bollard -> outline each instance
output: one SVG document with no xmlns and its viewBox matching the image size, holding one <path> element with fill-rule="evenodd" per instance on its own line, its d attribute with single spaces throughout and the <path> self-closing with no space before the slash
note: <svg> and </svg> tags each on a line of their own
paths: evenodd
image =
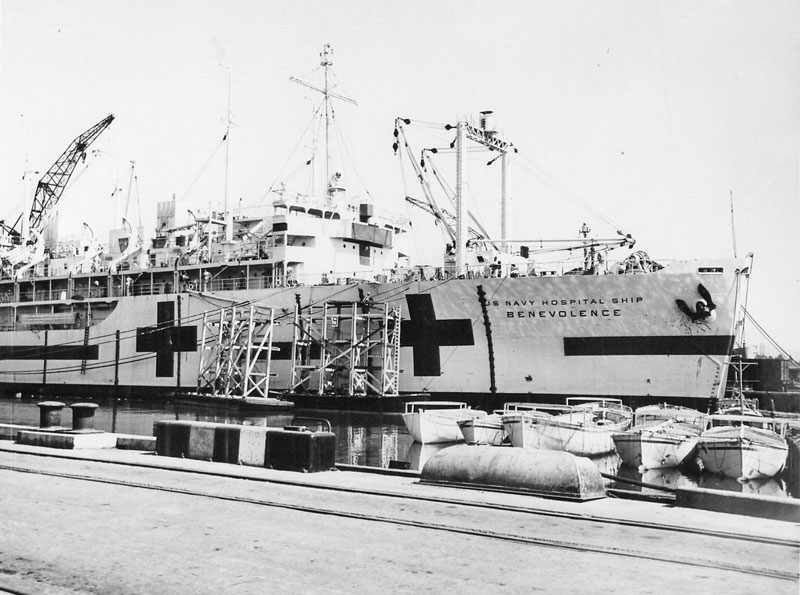
<svg viewBox="0 0 800 595">
<path fill-rule="evenodd" d="M 264 466 L 279 470 L 310 472 L 328 471 L 335 467 L 335 434 L 329 431 L 323 431 L 313 432 L 297 429 L 297 426 L 289 426 L 288 429 L 269 431 L 266 435 Z"/>
<path fill-rule="evenodd" d="M 38 403 L 40 410 L 40 429 L 61 429 L 61 411 L 65 404 L 61 402 L 51 401 L 46 401 L 44 402 Z"/>
<path fill-rule="evenodd" d="M 94 417 L 95 411 L 99 406 L 94 403 L 76 403 L 69 405 L 73 413 L 73 431 L 94 431 Z"/>
</svg>

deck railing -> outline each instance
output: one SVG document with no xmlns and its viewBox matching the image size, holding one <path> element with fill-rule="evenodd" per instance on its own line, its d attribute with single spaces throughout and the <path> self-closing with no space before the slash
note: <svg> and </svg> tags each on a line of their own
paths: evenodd
<svg viewBox="0 0 800 595">
<path fill-rule="evenodd" d="M 587 273 L 579 268 L 568 268 L 576 262 L 547 263 L 537 268 L 532 265 L 525 269 L 513 264 L 492 264 L 460 267 L 444 266 L 428 266 L 396 267 L 389 269 L 344 271 L 324 273 L 277 275 L 256 274 L 225 277 L 212 275 L 231 274 L 231 269 L 245 271 L 244 266 L 235 269 L 236 262 L 227 267 L 215 267 L 211 269 L 176 270 L 172 269 L 146 269 L 139 275 L 115 275 L 108 286 L 108 277 L 76 277 L 72 282 L 72 289 L 68 290 L 64 287 L 66 280 L 62 278 L 52 281 L 62 286 L 54 289 L 39 289 L 38 285 L 46 278 L 33 277 L 34 289 L 22 289 L 26 284 L 16 285 L 19 302 L 47 302 L 79 299 L 116 298 L 132 295 L 136 296 L 170 294 L 179 291 L 211 292 L 266 289 L 286 286 L 309 285 L 344 285 L 360 283 L 372 283 L 428 281 L 438 281 L 460 278 L 474 279 L 516 277 L 540 277 Z M 15 303 L 15 283 L 7 281 L 0 288 L 0 304 Z M 619 270 L 610 266 L 608 270 L 598 271 L 595 274 L 615 274 Z M 160 273 L 160 279 L 151 279 L 149 273 Z M 177 275 L 178 283 L 173 281 Z"/>
</svg>

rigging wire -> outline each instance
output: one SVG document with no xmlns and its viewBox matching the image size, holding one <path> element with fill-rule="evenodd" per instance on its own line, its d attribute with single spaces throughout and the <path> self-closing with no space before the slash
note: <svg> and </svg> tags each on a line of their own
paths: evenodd
<svg viewBox="0 0 800 595">
<path fill-rule="evenodd" d="M 356 177 L 360 183 L 366 194 L 369 198 L 374 200 L 372 194 L 363 179 L 359 170 L 355 164 L 355 161 L 350 153 L 349 148 L 341 128 L 337 120 L 334 117 L 333 121 L 334 125 L 334 131 L 336 132 L 337 142 L 351 165 Z"/>
<path fill-rule="evenodd" d="M 538 180 L 545 186 L 580 209 L 593 216 L 621 234 L 623 228 L 579 196 L 580 195 L 540 165 L 534 162 L 525 156 L 518 154 L 516 161 L 520 163 L 522 169 Z"/>
<path fill-rule="evenodd" d="M 194 187 L 216 156 L 221 147 L 227 142 L 227 135 L 224 135 L 221 141 L 215 147 L 210 156 L 201 168 L 199 172 L 186 189 L 181 196 L 181 200 L 185 200 L 187 198 Z"/>
<path fill-rule="evenodd" d="M 303 142 L 308 132 L 317 120 L 317 118 L 323 106 L 320 104 L 316 109 L 308 123 L 299 138 L 284 164 L 281 168 L 273 181 L 264 193 L 263 199 L 266 200 L 270 194 L 275 188 L 288 163 L 292 160 L 299 147 Z M 308 165 L 312 162 L 308 161 L 304 163 Z M 300 166 L 299 169 L 306 166 Z M 312 160 L 315 158 L 312 155 Z"/>
<path fill-rule="evenodd" d="M 622 235 L 622 227 L 585 200 L 576 192 L 543 167 L 530 159 L 522 153 L 516 153 L 514 161 L 523 172 L 527 173 L 558 195 L 571 203 L 579 209 L 591 215 L 604 223 Z M 438 123 L 404 119 L 405 123 L 412 123 L 421 127 L 427 132 L 434 130 L 440 130 L 451 131 L 455 126 Z M 436 135 L 437 140 L 441 142 L 441 135 Z M 439 152 L 448 152 L 448 149 L 440 149 Z"/>
<path fill-rule="evenodd" d="M 755 319 L 749 311 L 742 305 L 742 309 L 746 316 L 755 327 L 780 354 L 791 362 L 796 366 L 800 367 L 800 364 L 781 346 L 777 342 Z"/>
<path fill-rule="evenodd" d="M 452 153 L 451 149 L 423 149 L 420 165 L 426 172 L 431 171 L 436 179 L 445 197 L 452 207 L 455 201 L 454 196 L 455 192 L 438 169 L 432 155 L 440 153 Z M 399 143 L 401 140 L 408 156 L 409 161 L 414 165 L 421 183 L 425 189 L 427 183 L 422 171 L 418 168 L 402 127 L 401 122 L 408 122 L 398 118 L 396 122 L 395 135 L 396 140 L 393 147 L 396 152 L 401 148 Z M 552 249 L 543 247 L 535 252 L 540 254 L 565 252 L 571 254 L 576 253 L 576 260 L 579 256 L 577 251 L 592 247 L 603 247 L 607 249 L 613 242 L 608 245 L 593 244 L 593 246 L 588 245 L 582 240 L 576 240 L 575 245 L 571 247 Z M 431 208 L 435 211 L 439 211 L 432 194 L 430 190 L 425 193 Z M 472 188 L 467 186 L 467 197 L 472 199 L 472 205 L 478 205 Z M 478 218 L 467 212 L 485 237 L 487 235 L 480 224 Z M 476 148 L 474 152 L 486 152 L 484 148 Z M 448 241 L 448 237 L 444 237 L 444 241 Z M 438 217 L 436 219 L 441 219 L 441 212 Z M 493 160 L 486 165 L 492 165 Z M 399 128 L 400 135 L 396 134 Z M 442 222 L 447 226 L 447 221 Z M 608 223 L 614 228 L 613 223 Z"/>
</svg>

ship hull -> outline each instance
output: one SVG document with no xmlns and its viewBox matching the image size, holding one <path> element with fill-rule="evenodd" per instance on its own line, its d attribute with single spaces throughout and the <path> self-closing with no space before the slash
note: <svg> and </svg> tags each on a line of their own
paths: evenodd
<svg viewBox="0 0 800 595">
<path fill-rule="evenodd" d="M 699 454 L 704 467 L 708 472 L 720 474 L 731 478 L 744 480 L 773 477 L 784 469 L 788 453 L 788 448 L 785 440 L 773 432 L 742 426 L 743 427 L 730 426 L 713 428 L 702 435 L 699 442 Z"/>
<path fill-rule="evenodd" d="M 458 423 L 460 421 L 471 419 L 476 415 L 475 411 L 468 409 L 439 409 L 431 411 L 415 411 L 402 414 L 402 419 L 414 441 L 423 444 L 435 444 L 451 442 L 458 442 L 464 439 Z"/>
<path fill-rule="evenodd" d="M 289 287 L 214 293 L 173 293 L 119 298 L 105 319 L 84 329 L 0 330 L 0 388 L 7 392 L 23 391 L 46 394 L 107 395 L 120 391 L 161 397 L 197 389 L 203 313 L 212 313 L 233 303 L 254 303 L 275 309 L 270 391 L 278 393 L 290 389 L 294 307 L 335 301 L 359 302 L 368 293 L 374 302 L 400 308 L 402 321 L 399 356 L 399 394 L 464 399 L 470 395 L 490 409 L 510 400 L 549 401 L 558 396 L 622 397 L 637 403 L 665 401 L 693 404 L 718 396 L 725 380 L 726 360 L 732 345 L 738 270 L 742 263 L 687 261 L 673 264 L 655 273 L 630 275 L 572 275 L 557 277 L 485 278 Z M 676 306 L 676 300 L 694 301 L 699 283 L 708 288 L 717 306 L 712 320 L 693 321 Z M 174 315 L 165 345 L 146 340 L 148 330 L 165 325 L 159 317 L 165 304 Z M 305 391 L 310 398 L 337 400 L 312 385 Z"/>
<path fill-rule="evenodd" d="M 555 419 L 535 419 L 532 428 L 534 435 L 532 442 L 534 447 L 549 450 L 562 450 L 578 456 L 591 456 L 613 452 L 615 448 L 612 436 L 614 430 L 586 426 L 582 424 L 561 422 Z"/>
<path fill-rule="evenodd" d="M 667 432 L 651 431 L 647 429 L 636 429 L 626 432 L 614 434 L 613 438 L 616 449 L 622 460 L 625 464 L 635 467 L 641 466 L 647 469 L 658 469 L 680 466 L 694 453 L 699 439 L 699 430 L 694 437 L 683 434 L 671 434 Z"/>
<path fill-rule="evenodd" d="M 475 418 L 458 422 L 459 427 L 465 441 L 470 444 L 486 444 L 496 446 L 501 445 L 506 437 L 501 415 L 496 414 L 492 414 L 485 417 Z"/>
</svg>

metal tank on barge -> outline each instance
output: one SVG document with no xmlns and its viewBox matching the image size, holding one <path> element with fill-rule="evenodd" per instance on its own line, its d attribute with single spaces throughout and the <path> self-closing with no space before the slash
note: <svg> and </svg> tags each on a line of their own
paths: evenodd
<svg viewBox="0 0 800 595">
<path fill-rule="evenodd" d="M 372 407 L 402 410 L 403 400 L 458 399 L 493 409 L 508 401 L 551 401 L 567 397 L 611 397 L 646 402 L 695 403 L 722 395 L 742 295 L 749 275 L 749 259 L 677 261 L 662 265 L 633 248 L 634 240 L 625 233 L 606 239 L 592 238 L 587 227 L 571 241 L 515 240 L 506 237 L 506 173 L 517 150 L 495 130 L 491 112 L 483 112 L 477 122 L 434 125 L 455 137 L 449 148 L 423 151 L 420 163 L 408 140 L 409 118 L 396 119 L 393 149 L 408 156 L 425 198 L 405 198 L 433 215 L 449 235 L 441 262 L 430 267 L 413 264 L 408 219 L 379 211 L 370 201 L 350 199 L 341 176 L 326 157 L 325 190 L 321 196 L 296 193 L 281 185 L 271 190 L 272 201 L 248 209 L 192 210 L 190 223 L 179 224 L 175 199 L 159 203 L 155 234 L 146 244 L 143 231 L 127 223 L 112 232 L 106 249 L 92 237 L 68 245 L 46 240 L 48 217 L 87 148 L 114 119 L 111 115 L 76 138 L 39 183 L 26 234 L 4 223 L 0 247 L 0 388 L 4 391 L 88 396 L 122 394 L 168 397 L 184 393 L 258 397 L 285 393 L 313 407 L 355 407 L 370 400 Z M 464 205 L 463 192 L 467 146 L 501 160 L 501 239 L 492 240 Z M 449 151 L 454 160 L 456 186 L 444 202 L 435 199 L 434 184 L 443 176 L 434 161 Z M 329 88 L 327 75 L 333 57 L 327 45 L 321 54 L 326 83 L 318 89 L 324 106 L 341 97 Z M 333 110 L 316 110 L 331 119 Z"/>
</svg>

